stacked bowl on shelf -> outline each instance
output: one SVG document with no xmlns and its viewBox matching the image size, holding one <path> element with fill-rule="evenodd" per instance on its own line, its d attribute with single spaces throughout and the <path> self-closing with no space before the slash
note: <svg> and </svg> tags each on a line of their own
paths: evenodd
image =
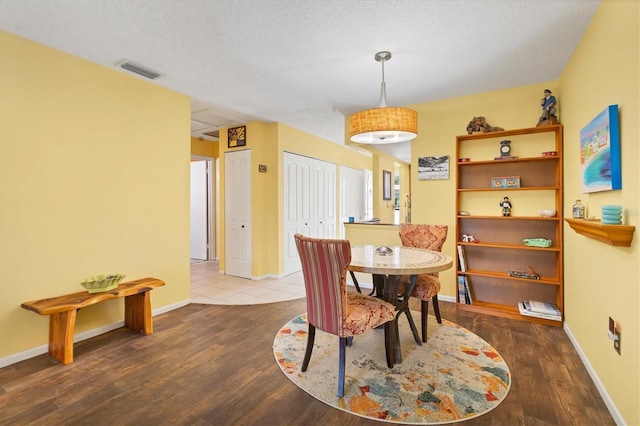
<svg viewBox="0 0 640 426">
<path fill-rule="evenodd" d="M 611 225 L 616 224 L 622 224 L 622 206 L 614 205 L 604 205 L 601 207 L 602 211 L 602 215 L 601 224 L 609 224 Z"/>
</svg>

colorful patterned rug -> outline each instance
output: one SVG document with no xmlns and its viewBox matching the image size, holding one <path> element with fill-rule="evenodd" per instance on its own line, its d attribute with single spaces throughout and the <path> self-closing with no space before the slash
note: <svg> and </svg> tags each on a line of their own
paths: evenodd
<svg viewBox="0 0 640 426">
<path fill-rule="evenodd" d="M 494 348 L 478 336 L 455 324 L 445 320 L 440 325 L 432 315 L 428 321 L 428 343 L 418 346 L 414 340 L 404 316 L 400 318 L 400 334 L 403 362 L 391 369 L 387 367 L 384 349 L 384 331 L 380 329 L 372 330 L 353 339 L 353 343 L 346 352 L 345 396 L 341 399 L 337 399 L 338 337 L 317 330 L 313 351 L 307 371 L 303 373 L 299 370 L 304 356 L 308 329 L 305 313 L 291 320 L 280 329 L 274 340 L 273 351 L 280 368 L 289 379 L 312 396 L 333 407 L 362 417 L 404 424 L 439 424 L 472 419 L 490 411 L 502 402 L 510 389 L 511 375 L 507 365 Z M 412 312 L 420 330 L 419 312 Z"/>
</svg>

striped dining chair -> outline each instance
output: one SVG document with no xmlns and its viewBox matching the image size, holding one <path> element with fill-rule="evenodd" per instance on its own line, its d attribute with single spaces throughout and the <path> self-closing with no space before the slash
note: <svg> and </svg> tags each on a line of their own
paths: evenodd
<svg viewBox="0 0 640 426">
<path fill-rule="evenodd" d="M 394 319 L 394 307 L 391 303 L 360 293 L 347 291 L 346 278 L 347 269 L 351 261 L 351 248 L 349 240 L 318 239 L 296 234 L 294 238 L 301 262 L 306 293 L 308 325 L 307 344 L 301 371 L 306 372 L 313 348 L 316 328 L 339 337 L 338 398 L 344 397 L 345 363 L 346 342 L 356 336 Z M 384 348 L 385 344 L 381 342 L 380 348 Z"/>
</svg>

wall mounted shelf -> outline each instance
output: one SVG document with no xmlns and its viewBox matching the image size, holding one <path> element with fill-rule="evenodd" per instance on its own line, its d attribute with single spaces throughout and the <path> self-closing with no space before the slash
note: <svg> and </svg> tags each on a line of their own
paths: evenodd
<svg viewBox="0 0 640 426">
<path fill-rule="evenodd" d="M 614 246 L 630 247 L 635 229 L 635 226 L 625 225 L 607 225 L 603 224 L 599 221 L 589 221 L 581 219 L 566 218 L 564 219 L 575 232 L 584 236 L 601 241 Z"/>
</svg>

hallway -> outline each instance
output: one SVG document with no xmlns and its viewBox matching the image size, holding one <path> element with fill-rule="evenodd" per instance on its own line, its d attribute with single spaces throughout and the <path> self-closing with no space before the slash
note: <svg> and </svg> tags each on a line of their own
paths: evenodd
<svg viewBox="0 0 640 426">
<path fill-rule="evenodd" d="M 279 279 L 273 278 L 268 278 L 261 280 L 252 280 L 226 275 L 219 273 L 219 261 L 191 261 L 191 303 L 230 305 L 247 305 L 277 302 L 305 298 L 305 289 L 301 271 Z"/>
</svg>

